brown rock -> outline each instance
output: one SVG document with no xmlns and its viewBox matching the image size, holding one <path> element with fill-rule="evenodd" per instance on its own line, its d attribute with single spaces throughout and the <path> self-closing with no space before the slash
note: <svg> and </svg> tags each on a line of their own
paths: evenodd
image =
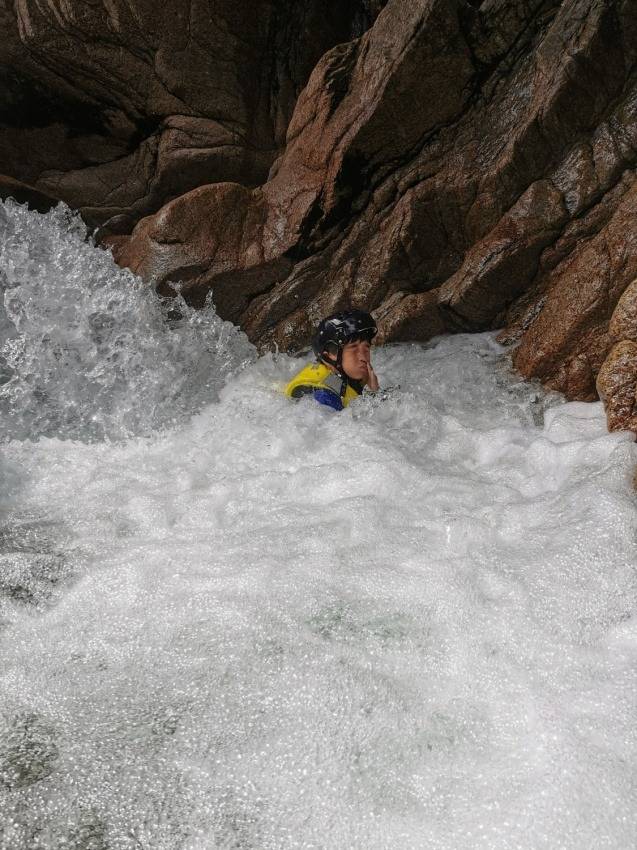
<svg viewBox="0 0 637 850">
<path fill-rule="evenodd" d="M 545 288 L 541 309 L 528 328 L 513 356 L 514 365 L 526 376 L 538 378 L 552 388 L 566 393 L 568 397 L 589 400 L 595 397 L 595 377 L 610 348 L 611 342 L 608 333 L 609 320 L 621 294 L 637 274 L 637 179 L 620 200 L 613 216 L 596 236 L 579 244 L 550 274 Z"/>
<path fill-rule="evenodd" d="M 21 204 L 27 204 L 30 208 L 39 212 L 44 213 L 48 211 L 58 203 L 60 200 L 37 190 L 33 187 L 21 182 L 0 174 L 0 198 L 4 200 L 11 198 Z"/>
<path fill-rule="evenodd" d="M 270 338 L 280 344 L 299 344 L 311 325 L 304 319 L 300 333 L 299 308 L 304 305 L 314 317 L 351 299 L 369 302 L 369 285 L 373 282 L 379 294 L 388 292 L 382 280 L 396 255 L 387 251 L 387 241 L 414 245 L 413 237 L 398 226 L 365 222 L 366 245 L 339 249 L 343 230 L 354 215 L 364 209 L 373 171 L 386 168 L 386 162 L 457 116 L 468 96 L 467 85 L 473 71 L 455 4 L 436 0 L 429 3 L 390 3 L 379 16 L 378 25 L 359 41 L 336 47 L 320 61 L 298 103 L 289 129 L 286 151 L 262 189 L 241 197 L 253 211 L 246 220 L 259 220 L 260 235 L 251 232 L 246 241 L 262 240 L 261 285 L 265 291 L 240 319 L 254 338 Z M 153 240 L 146 239 L 152 225 L 141 222 L 120 260 L 135 269 L 154 269 L 149 278 L 157 287 L 182 276 L 180 252 L 161 249 L 161 261 L 137 259 L 156 251 Z M 218 195 L 216 219 L 210 221 L 212 243 L 243 241 L 244 236 L 229 230 L 230 209 L 223 209 L 220 187 L 209 191 Z M 212 253 L 196 285 L 209 286 L 220 270 L 216 253 Z M 396 133 L 400 102 L 418 103 Z M 403 263 L 393 263 L 397 280 L 403 273 Z M 232 271 L 227 261 L 222 269 L 226 280 Z M 245 219 L 232 218 L 235 226 L 245 228 Z M 223 310 L 216 288 L 214 295 L 218 310 Z M 356 286 L 362 274 L 367 278 L 365 286 Z M 282 279 L 281 271 L 286 268 L 294 273 Z M 246 263 L 239 261 L 238 274 L 243 272 Z M 317 303 L 308 305 L 310 291 Z M 416 215 L 422 215 L 416 202 Z"/>
<path fill-rule="evenodd" d="M 632 189 L 637 158 L 637 114 L 633 68 L 637 53 L 634 0 L 613 5 L 597 0 L 481 3 L 477 11 L 461 0 L 391 0 L 362 39 L 335 47 L 319 62 L 297 103 L 283 152 L 262 188 L 240 196 L 241 217 L 228 207 L 232 195 L 224 188 L 211 189 L 216 219 L 206 224 L 209 244 L 253 245 L 249 261 L 237 252 L 198 251 L 194 276 L 184 247 L 169 248 L 148 237 L 154 225 L 140 223 L 121 257 L 160 287 L 183 276 L 194 299 L 201 300 L 209 286 L 223 316 L 230 290 L 240 289 L 247 268 L 258 281 L 249 297 L 232 300 L 232 312 L 255 341 L 294 347 L 306 342 L 313 322 L 325 313 L 349 304 L 375 309 L 385 339 L 426 338 L 445 329 L 485 329 L 508 323 L 508 339 L 523 340 L 517 357 L 520 368 L 577 397 L 594 397 L 594 377 L 608 350 L 607 323 L 631 264 Z M 180 238 L 202 245 L 196 228 Z"/>
<path fill-rule="evenodd" d="M 384 341 L 408 341 L 416 339 L 427 339 L 444 333 L 446 329 L 439 307 L 436 291 L 404 295 L 397 293 L 390 299 L 376 312 L 379 330 L 378 341 L 381 345 Z"/>
<path fill-rule="evenodd" d="M 637 279 L 635 279 L 628 286 L 620 298 L 612 315 L 609 327 L 609 337 L 612 342 L 616 343 L 627 340 L 637 343 Z"/>
<path fill-rule="evenodd" d="M 136 218 L 158 208 L 165 201 L 203 183 L 232 180 L 253 186 L 265 179 L 270 165 L 281 148 L 296 99 L 321 55 L 334 45 L 361 33 L 378 12 L 381 0 L 359 0 L 346 4 L 333 0 L 290 4 L 287 0 L 221 1 L 212 4 L 177 0 L 163 5 L 147 0 L 113 2 L 0 0 L 0 25 L 3 35 L 0 51 L 0 168 L 13 177 L 58 195 L 96 224 L 123 213 Z"/>
<path fill-rule="evenodd" d="M 114 251 L 117 261 L 153 283 L 161 294 L 171 295 L 178 281 L 182 292 L 192 303 L 202 305 L 209 290 L 214 289 L 215 302 L 220 313 L 236 322 L 252 298 L 271 286 L 273 281 L 286 276 L 293 264 L 278 252 L 267 254 L 263 247 L 269 243 L 263 233 L 267 225 L 267 209 L 260 190 L 251 190 L 238 184 L 226 183 L 201 187 L 169 203 L 156 215 L 142 220 L 135 229 L 133 238 L 119 244 Z"/>
<path fill-rule="evenodd" d="M 561 194 L 551 182 L 544 180 L 531 185 L 516 204 L 500 220 L 493 230 L 470 249 L 460 269 L 443 284 L 439 291 L 439 302 L 449 324 L 460 329 L 489 329 L 494 318 L 516 295 L 525 290 L 536 275 L 541 251 L 555 239 L 568 217 Z"/>
<path fill-rule="evenodd" d="M 626 340 L 615 345 L 601 367 L 597 380 L 597 388 L 600 398 L 605 402 L 608 426 L 610 431 L 623 430 L 629 430 L 637 433 L 637 342 Z"/>
<path fill-rule="evenodd" d="M 637 0 L 394 0 L 352 4 L 261 0 L 249 8 L 221 0 L 214 21 L 205 5 L 176 3 L 164 10 L 142 0 L 121 4 L 6 2 L 0 12 L 8 36 L 0 50 L 0 74 L 7 82 L 0 104 L 8 129 L 0 141 L 0 155 L 14 163 L 17 177 L 81 207 L 88 219 L 109 222 L 103 233 L 121 262 L 138 271 L 165 295 L 180 280 L 187 298 L 199 305 L 211 290 L 221 316 L 240 322 L 255 342 L 293 347 L 303 344 L 320 315 L 350 304 L 375 310 L 384 339 L 425 339 L 444 330 L 505 328 L 502 338 L 520 343 L 513 359 L 520 370 L 575 398 L 595 398 L 595 378 L 611 347 L 608 322 L 624 290 L 636 277 L 637 133 Z M 128 239 L 130 224 L 170 199 L 168 205 L 140 221 Z M 631 320 L 619 310 L 620 334 Z M 26 102 L 39 106 L 37 122 Z M 376 16 L 372 28 L 351 40 Z"/>
<path fill-rule="evenodd" d="M 597 390 L 605 405 L 609 430 L 632 430 L 637 432 L 637 278 L 625 290 L 618 302 L 610 321 L 608 336 L 615 344 L 602 365 L 597 380 Z"/>
</svg>

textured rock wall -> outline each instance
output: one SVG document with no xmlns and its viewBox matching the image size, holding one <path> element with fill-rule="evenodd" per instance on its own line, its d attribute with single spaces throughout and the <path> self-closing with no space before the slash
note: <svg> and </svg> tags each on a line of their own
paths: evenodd
<svg viewBox="0 0 637 850">
<path fill-rule="evenodd" d="M 631 430 L 637 433 L 637 278 L 626 289 L 619 300 L 611 318 L 608 333 L 613 345 L 601 367 L 597 379 L 597 389 L 606 407 L 608 425 L 610 430 Z"/>
<path fill-rule="evenodd" d="M 321 55 L 335 44 L 365 30 L 382 4 L 379 0 L 359 0 L 345 4 L 337 0 L 252 0 L 173 0 L 164 4 L 148 0 L 0 0 L 0 172 L 79 208 L 90 223 L 101 223 L 120 215 L 110 228 L 126 233 L 140 216 L 156 210 L 169 199 L 204 183 L 229 180 L 253 186 L 266 179 L 269 167 L 281 148 L 296 99 Z"/>
<path fill-rule="evenodd" d="M 536 377 L 573 398 L 595 398 L 595 378 L 609 349 L 608 321 L 618 298 L 635 275 L 637 128 L 637 2 L 631 0 L 489 0 L 478 5 L 452 0 L 391 0 L 366 35 L 330 50 L 318 64 L 299 99 L 288 130 L 285 148 L 265 184 L 253 190 L 226 185 L 206 186 L 178 199 L 139 225 L 120 250 L 120 258 L 167 293 L 172 281 L 183 280 L 187 294 L 197 302 L 212 288 L 221 313 L 245 326 L 253 339 L 292 347 L 306 341 L 312 323 L 323 313 L 350 303 L 375 309 L 385 339 L 421 339 L 443 330 L 480 330 L 506 326 L 502 340 L 519 342 L 514 361 L 524 375 Z"/>
</svg>

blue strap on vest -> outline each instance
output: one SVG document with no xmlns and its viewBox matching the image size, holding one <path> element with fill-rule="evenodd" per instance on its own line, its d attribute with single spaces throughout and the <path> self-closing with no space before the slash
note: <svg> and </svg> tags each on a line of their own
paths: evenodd
<svg viewBox="0 0 637 850">
<path fill-rule="evenodd" d="M 341 411 L 344 409 L 342 401 L 340 397 L 330 390 L 326 389 L 314 390 L 313 396 L 316 401 L 321 404 L 329 407 L 337 411 Z"/>
</svg>

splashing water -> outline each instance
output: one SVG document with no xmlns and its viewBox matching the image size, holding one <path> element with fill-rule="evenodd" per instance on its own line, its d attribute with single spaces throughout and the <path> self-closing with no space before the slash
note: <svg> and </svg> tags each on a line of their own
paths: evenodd
<svg viewBox="0 0 637 850">
<path fill-rule="evenodd" d="M 293 405 L 275 390 L 301 363 L 288 357 L 263 357 L 234 372 L 247 350 L 235 334 L 224 351 L 219 323 L 210 315 L 199 329 L 189 313 L 181 330 L 169 328 L 147 294 L 100 252 L 68 232 L 58 213 L 44 221 L 25 215 L 30 234 L 50 226 L 63 235 L 84 272 L 70 282 L 72 263 L 52 253 L 67 272 L 55 278 L 81 354 L 75 375 L 59 374 L 67 398 L 83 413 L 71 424 L 47 401 L 41 415 L 28 389 L 29 417 L 11 413 L 12 428 L 48 435 L 33 441 L 14 439 L 3 446 L 0 548 L 0 842 L 2 850 L 338 850 L 491 850 L 636 846 L 636 774 L 637 616 L 635 612 L 635 502 L 629 475 L 637 452 L 628 435 L 606 433 L 602 405 L 566 404 L 516 379 L 491 335 L 464 336 L 378 350 L 374 357 L 383 385 L 401 385 L 380 398 L 360 400 L 338 415 L 305 400 Z M 181 382 L 174 427 L 148 435 L 150 425 L 172 420 L 168 404 L 156 420 L 142 418 L 137 400 L 162 396 L 140 378 L 103 396 L 91 394 L 88 373 L 100 368 L 85 314 L 98 311 L 85 279 L 93 262 L 106 288 L 133 293 L 114 321 L 136 329 L 124 362 L 140 348 L 144 374 L 158 388 Z M 55 364 L 34 318 L 17 328 L 28 356 L 15 372 L 55 394 Z M 212 400 L 190 417 L 205 395 L 203 377 L 189 382 L 188 359 L 198 375 L 197 338 L 219 340 Z M 86 442 L 88 411 L 101 417 L 104 435 L 142 434 L 127 440 Z M 70 331 L 56 327 L 51 305 L 46 334 L 69 340 Z M 20 287 L 27 311 L 33 307 L 24 264 Z M 150 354 L 168 345 L 173 353 L 157 364 Z"/>
<path fill-rule="evenodd" d="M 191 309 L 180 299 L 170 302 L 169 310 L 132 273 L 116 268 L 109 253 L 97 250 L 86 238 L 86 229 L 79 217 L 62 205 L 47 216 L 37 216 L 11 201 L 0 205 L 0 330 L 0 410 L 5 437 L 26 438 L 44 435 L 85 440 L 123 438 L 181 422 L 215 396 L 226 377 L 254 356 L 253 348 L 234 326 L 217 318 L 211 305 L 201 312 Z M 180 318 L 169 320 L 169 313 Z"/>
</svg>

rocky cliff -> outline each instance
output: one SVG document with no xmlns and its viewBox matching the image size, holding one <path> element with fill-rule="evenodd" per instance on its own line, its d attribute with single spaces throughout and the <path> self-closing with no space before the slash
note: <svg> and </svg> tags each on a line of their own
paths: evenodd
<svg viewBox="0 0 637 850">
<path fill-rule="evenodd" d="M 27 75 L 34 93 L 54 84 L 75 105 L 56 122 L 49 111 L 46 127 L 31 127 L 33 149 L 24 168 L 0 169 L 48 194 L 60 196 L 98 221 L 111 217 L 111 242 L 118 258 L 167 295 L 178 281 L 188 299 L 200 304 L 211 289 L 220 315 L 242 324 L 254 341 L 293 348 L 305 342 L 319 316 L 348 304 L 374 309 L 384 340 L 424 339 L 444 331 L 502 329 L 501 340 L 515 344 L 514 363 L 522 373 L 580 400 L 597 398 L 596 379 L 615 342 L 608 322 L 637 271 L 637 0 L 391 0 L 385 4 L 259 3 L 247 18 L 231 4 L 176 3 L 190 11 L 177 19 L 143 9 L 142 0 L 90 4 L 89 23 L 76 11 L 87 4 L 18 0 L 18 33 L 4 50 L 4 68 L 20 68 L 12 103 Z M 103 141 L 102 163 L 74 168 L 73 157 L 90 148 L 89 136 Z M 93 134 L 76 136 L 73 113 L 81 102 L 84 116 L 97 115 Z M 613 386 L 613 362 L 626 374 L 626 354 L 613 355 L 600 377 L 605 388 Z M 50 165 L 55 132 L 64 140 L 66 167 Z M 24 145 L 26 118 L 4 138 L 14 152 Z M 60 57 L 74 38 L 79 52 L 70 70 Z M 168 197 L 175 198 L 126 233 L 134 221 Z M 51 26 L 50 43 L 41 40 L 43 15 Z M 217 70 L 201 71 L 214 52 Z M 622 389 L 635 405 L 634 388 Z"/>
<path fill-rule="evenodd" d="M 363 33 L 381 6 L 380 0 L 251 0 L 173 0 L 164 4 L 148 0 L 0 0 L 0 23 L 3 35 L 0 53 L 0 171 L 80 209 L 87 222 L 100 225 L 110 219 L 110 228 L 128 232 L 139 217 L 159 209 L 166 201 L 204 183 L 235 181 L 252 187 L 264 181 L 272 163 L 282 149 L 289 120 L 299 94 L 320 57 L 334 45 Z"/>
</svg>

